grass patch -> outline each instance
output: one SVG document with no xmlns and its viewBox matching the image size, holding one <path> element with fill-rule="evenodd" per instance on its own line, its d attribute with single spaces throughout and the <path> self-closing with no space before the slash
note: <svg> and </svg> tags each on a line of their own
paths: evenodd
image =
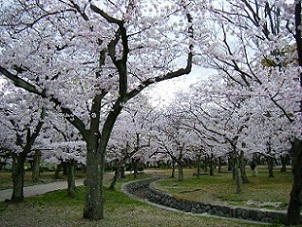
<svg viewBox="0 0 302 227">
<path fill-rule="evenodd" d="M 45 226 L 49 227 L 54 226 L 71 226 L 75 227 L 102 226 L 110 227 L 123 226 L 134 226 L 138 227 L 142 226 L 146 227 L 161 226 L 165 227 L 206 226 L 220 227 L 227 226 L 267 226 L 254 223 L 249 223 L 240 221 L 209 217 L 198 216 L 161 209 L 133 199 L 122 193 L 119 189 L 122 183 L 134 178 L 131 176 L 126 179 L 122 179 L 118 182 L 116 191 L 105 190 L 105 219 L 97 221 L 89 221 L 82 218 L 85 190 L 84 186 L 78 187 L 74 198 L 70 198 L 66 197 L 66 190 L 61 190 L 34 197 L 27 198 L 25 203 L 17 204 L 10 204 L 0 203 L 0 226 Z M 105 184 L 107 188 L 110 184 L 110 180 L 107 180 Z M 149 176 L 143 174 L 138 176 L 141 178 Z"/>
<path fill-rule="evenodd" d="M 176 179 L 165 179 L 157 182 L 157 188 L 175 195 L 180 198 L 217 204 L 221 204 L 252 207 L 265 208 L 277 210 L 285 210 L 289 199 L 289 195 L 291 188 L 291 175 L 290 171 L 284 173 L 276 169 L 274 178 L 269 178 L 265 167 L 258 167 L 258 173 L 257 177 L 249 177 L 250 183 L 242 184 L 243 193 L 239 194 L 235 193 L 236 186 L 232 178 L 232 174 L 227 172 L 223 173 L 217 173 L 213 176 L 205 175 L 199 176 L 201 178 L 193 177 L 194 170 L 186 170 L 185 180 L 181 182 Z M 251 176 L 251 172 L 247 169 L 248 176 Z"/>
</svg>

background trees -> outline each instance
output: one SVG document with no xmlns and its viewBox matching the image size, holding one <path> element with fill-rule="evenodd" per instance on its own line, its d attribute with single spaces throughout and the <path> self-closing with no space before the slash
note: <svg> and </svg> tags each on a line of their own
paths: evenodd
<svg viewBox="0 0 302 227">
<path fill-rule="evenodd" d="M 9 91 L 3 92 L 0 100 L 1 104 L 0 112 L 1 116 L 0 124 L 1 124 L 1 141 L 0 147 L 5 151 L 9 151 L 9 155 L 12 159 L 12 167 L 13 193 L 11 199 L 12 202 L 20 202 L 24 200 L 23 190 L 24 182 L 24 167 L 25 161 L 29 153 L 33 152 L 34 145 L 44 123 L 46 111 L 43 100 L 39 97 L 30 95 L 22 90 L 10 86 L 12 85 L 8 83 L 2 85 L 7 87 L 6 88 L 10 87 Z"/>
<path fill-rule="evenodd" d="M 173 108 L 161 113 L 157 113 L 154 121 L 152 125 L 153 129 L 151 133 L 152 144 L 151 144 L 153 152 L 150 154 L 150 158 L 156 155 L 160 155 L 161 159 L 163 159 L 170 162 L 172 167 L 172 177 L 174 177 L 174 171 L 176 166 L 178 169 L 178 180 L 182 181 L 184 178 L 183 168 L 192 157 L 192 132 L 184 127 L 181 117 L 175 108 Z"/>
<path fill-rule="evenodd" d="M 67 181 L 67 192 L 68 196 L 73 197 L 75 192 L 75 169 L 78 164 L 83 166 L 86 165 L 85 152 L 86 154 L 86 147 L 81 135 L 79 133 L 64 117 L 57 113 L 49 111 L 47 114 L 48 120 L 46 121 L 45 128 L 41 134 L 42 139 L 41 146 L 43 160 L 57 165 L 56 170 L 53 178 L 58 178 L 59 174 L 63 167 L 63 173 L 66 169 Z"/>
<path fill-rule="evenodd" d="M 253 123 L 249 128 L 251 133 L 256 131 L 256 125 L 259 124 L 264 127 L 267 134 L 257 135 L 254 137 L 258 138 L 262 137 L 262 141 L 260 150 L 265 151 L 266 155 L 270 156 L 281 150 L 295 149 L 294 154 L 298 154 L 302 147 L 296 142 L 301 140 L 301 122 L 299 118 L 300 106 L 299 104 L 301 88 L 298 80 L 301 79 L 299 67 L 297 67 L 299 60 L 297 57 L 301 51 L 301 32 L 299 26 L 301 23 L 301 1 L 292 3 L 263 1 L 255 1 L 251 2 L 245 1 L 231 1 L 225 6 L 219 9 L 213 9 L 215 17 L 220 17 L 221 21 L 221 32 L 220 41 L 215 38 L 213 47 L 215 51 L 208 52 L 214 57 L 214 65 L 226 73 L 230 80 L 237 84 L 236 91 L 240 87 L 249 92 L 248 99 L 254 99 L 254 103 L 257 103 L 258 112 L 254 112 L 251 117 Z M 300 193 L 298 184 L 293 183 L 293 190 L 298 193 L 290 193 L 294 197 L 291 200 L 288 212 L 289 219 L 289 223 L 293 224 L 298 222 L 300 209 L 298 203 L 294 202 L 299 200 L 296 196 Z M 260 120 L 257 123 L 253 121 L 256 119 Z M 293 159 L 300 158 L 294 155 Z M 294 165 L 292 169 L 298 169 Z M 277 147 L 271 148 L 272 144 Z M 255 106 L 251 105 L 254 111 Z M 291 47 L 296 45 L 296 49 Z M 218 43 L 223 45 L 216 45 Z M 299 211 L 294 215 L 297 210 Z"/>
</svg>

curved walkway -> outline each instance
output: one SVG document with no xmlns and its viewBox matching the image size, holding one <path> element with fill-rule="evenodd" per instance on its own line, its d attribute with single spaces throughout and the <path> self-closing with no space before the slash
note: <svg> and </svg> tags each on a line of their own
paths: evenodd
<svg viewBox="0 0 302 227">
<path fill-rule="evenodd" d="M 64 181 L 60 181 L 49 183 L 37 185 L 30 186 L 24 187 L 24 197 L 28 197 L 32 196 L 39 195 L 49 192 L 61 189 L 66 189 L 67 187 L 67 182 L 66 180 Z M 7 189 L 3 190 L 0 190 L 0 201 L 5 201 L 6 199 L 10 199 L 12 195 L 12 189 Z M 76 186 L 78 186 L 83 185 L 84 179 L 80 179 L 76 180 Z"/>
</svg>

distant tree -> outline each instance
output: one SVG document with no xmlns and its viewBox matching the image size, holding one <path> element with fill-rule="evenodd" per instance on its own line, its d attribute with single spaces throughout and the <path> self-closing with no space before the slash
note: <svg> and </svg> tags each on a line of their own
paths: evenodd
<svg viewBox="0 0 302 227">
<path fill-rule="evenodd" d="M 191 148 L 192 140 L 192 130 L 184 128 L 181 117 L 174 112 L 175 108 L 172 108 L 167 111 L 156 115 L 156 122 L 153 123 L 153 128 L 151 137 L 152 139 L 152 145 L 154 152 L 149 156 L 151 157 L 157 155 L 162 155 L 171 161 L 172 165 L 172 178 L 174 175 L 175 164 L 178 169 L 178 180 L 180 181 L 184 180 L 184 174 L 183 169 L 186 163 L 185 160 L 193 158 L 193 152 Z"/>
<path fill-rule="evenodd" d="M 122 113 L 118 117 L 116 125 L 113 129 L 112 135 L 109 141 L 107 158 L 107 162 L 113 162 L 115 169 L 115 174 L 109 189 L 113 190 L 115 189 L 115 185 L 119 177 L 123 176 L 126 164 L 132 165 L 132 168 L 134 172 L 134 177 L 135 179 L 138 169 L 138 164 L 145 162 L 146 153 L 145 149 L 147 149 L 150 145 L 150 130 L 151 126 L 148 119 L 153 109 L 148 103 L 146 97 L 140 96 L 131 101 L 124 109 Z M 135 105 L 133 104 L 139 100 L 140 105 Z"/>
<path fill-rule="evenodd" d="M 77 164 L 86 165 L 85 154 L 86 150 L 85 143 L 82 138 L 82 137 L 78 132 L 64 117 L 57 114 L 50 110 L 47 117 L 49 118 L 45 126 L 41 137 L 44 137 L 43 144 L 41 145 L 44 150 L 43 159 L 47 162 L 57 163 L 57 168 L 55 172 L 55 178 L 57 178 L 60 170 L 60 166 L 64 166 L 66 168 L 67 182 L 67 195 L 70 197 L 74 197 L 75 191 L 75 169 Z"/>
</svg>

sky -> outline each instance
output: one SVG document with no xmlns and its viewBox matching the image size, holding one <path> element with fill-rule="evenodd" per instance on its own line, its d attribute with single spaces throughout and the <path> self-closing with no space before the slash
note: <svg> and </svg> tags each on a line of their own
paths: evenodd
<svg viewBox="0 0 302 227">
<path fill-rule="evenodd" d="M 188 75 L 182 76 L 178 78 L 171 79 L 166 81 L 160 82 L 152 86 L 147 93 L 152 92 L 152 97 L 150 97 L 150 100 L 152 104 L 156 106 L 159 105 L 166 105 L 172 102 L 174 97 L 175 97 L 175 93 L 176 93 L 183 90 L 184 91 L 190 89 L 190 85 L 193 84 L 200 83 L 200 82 L 208 79 L 211 75 L 215 74 L 215 71 L 208 69 L 202 68 L 202 67 L 194 66 L 193 67 L 192 72 Z"/>
</svg>

